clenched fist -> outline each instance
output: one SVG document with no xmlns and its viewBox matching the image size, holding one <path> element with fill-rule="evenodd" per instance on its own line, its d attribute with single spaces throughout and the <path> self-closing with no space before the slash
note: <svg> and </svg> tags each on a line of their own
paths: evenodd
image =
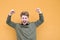
<svg viewBox="0 0 60 40">
<path fill-rule="evenodd" d="M 9 13 L 8 15 L 10 16 L 15 13 L 14 9 L 12 9 Z"/>
<path fill-rule="evenodd" d="M 40 8 L 38 8 L 36 9 L 37 13 L 42 14 L 42 12 Z"/>
</svg>

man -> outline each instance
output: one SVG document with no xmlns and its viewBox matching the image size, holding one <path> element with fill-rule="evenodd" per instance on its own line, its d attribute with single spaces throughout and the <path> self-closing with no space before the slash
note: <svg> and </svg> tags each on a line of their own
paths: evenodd
<svg viewBox="0 0 60 40">
<path fill-rule="evenodd" d="M 21 19 L 21 23 L 15 23 L 11 21 L 11 16 L 15 13 L 14 9 L 13 11 L 12 9 L 8 15 L 6 23 L 15 29 L 17 34 L 17 40 L 36 40 L 36 28 L 43 23 L 44 19 L 43 20 L 43 15 L 40 9 L 38 7 L 36 10 L 39 15 L 39 20 L 38 20 L 35 22 L 29 22 L 29 13 L 26 11 L 21 12 L 21 16 L 20 14 Z"/>
</svg>

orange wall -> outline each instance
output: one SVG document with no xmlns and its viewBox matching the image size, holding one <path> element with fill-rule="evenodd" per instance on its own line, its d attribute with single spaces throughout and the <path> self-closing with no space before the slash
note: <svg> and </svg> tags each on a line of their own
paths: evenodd
<svg viewBox="0 0 60 40">
<path fill-rule="evenodd" d="M 59 26 L 60 22 L 60 0 L 0 0 L 0 40 L 16 40 L 16 33 L 14 29 L 6 24 L 6 20 L 9 12 L 12 8 L 15 9 L 16 15 L 15 13 L 12 17 L 12 21 L 16 22 L 20 22 L 20 16 L 19 15 L 22 10 L 28 10 L 30 14 L 30 18 L 29 18 L 31 22 L 34 21 L 38 20 L 39 16 L 38 18 L 38 13 L 35 12 L 35 10 L 37 7 L 41 8 L 41 9 L 43 12 L 44 18 L 44 22 L 41 26 L 37 28 L 37 40 L 60 40 L 60 24 Z M 32 17 L 33 17 L 33 18 L 32 19 Z"/>
</svg>

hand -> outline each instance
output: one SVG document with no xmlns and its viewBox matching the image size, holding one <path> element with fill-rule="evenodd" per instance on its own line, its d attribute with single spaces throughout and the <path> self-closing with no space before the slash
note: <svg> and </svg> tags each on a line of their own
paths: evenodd
<svg viewBox="0 0 60 40">
<path fill-rule="evenodd" d="M 10 16 L 15 13 L 14 9 L 12 9 L 8 15 Z"/>
<path fill-rule="evenodd" d="M 41 8 L 37 8 L 36 11 L 40 14 L 42 14 L 41 10 L 39 9 Z"/>
</svg>

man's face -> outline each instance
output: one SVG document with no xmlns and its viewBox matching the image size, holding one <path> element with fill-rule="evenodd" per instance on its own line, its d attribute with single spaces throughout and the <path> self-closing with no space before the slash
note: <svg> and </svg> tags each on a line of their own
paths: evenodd
<svg viewBox="0 0 60 40">
<path fill-rule="evenodd" d="M 26 15 L 22 15 L 21 20 L 24 26 L 25 25 L 28 23 L 28 17 Z"/>
</svg>

